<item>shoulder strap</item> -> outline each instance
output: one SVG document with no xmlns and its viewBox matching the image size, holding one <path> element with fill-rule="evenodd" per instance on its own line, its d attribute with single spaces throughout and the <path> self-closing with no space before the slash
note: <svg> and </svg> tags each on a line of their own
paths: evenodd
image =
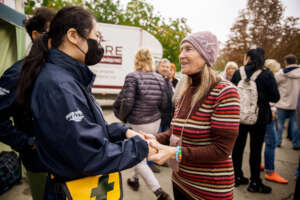
<svg viewBox="0 0 300 200">
<path fill-rule="evenodd" d="M 243 65 L 241 68 L 240 66 L 240 70 L 241 80 L 247 79 L 245 68 Z"/>
<path fill-rule="evenodd" d="M 252 75 L 250 79 L 253 81 L 255 81 L 262 71 L 261 69 L 257 70 L 252 74 Z"/>
</svg>

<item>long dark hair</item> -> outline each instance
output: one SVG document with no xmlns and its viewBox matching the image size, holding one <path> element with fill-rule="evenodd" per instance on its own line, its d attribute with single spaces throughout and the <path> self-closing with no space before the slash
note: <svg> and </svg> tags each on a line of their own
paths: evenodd
<svg viewBox="0 0 300 200">
<path fill-rule="evenodd" d="M 91 31 L 93 27 L 93 17 L 91 13 L 87 10 L 79 6 L 69 6 L 63 8 L 56 14 L 51 23 L 49 33 L 44 34 L 39 38 L 35 40 L 28 56 L 24 60 L 20 77 L 18 84 L 17 93 L 17 103 L 19 107 L 23 109 L 24 120 L 31 120 L 30 104 L 31 94 L 36 80 L 40 72 L 42 67 L 46 61 L 49 52 L 48 45 L 48 39 L 51 38 L 51 44 L 52 48 L 58 48 L 62 43 L 65 35 L 70 28 L 76 29 L 79 35 L 86 38 Z"/>
<path fill-rule="evenodd" d="M 264 49 L 260 47 L 259 47 L 255 49 L 251 49 L 247 52 L 246 56 L 251 58 L 251 60 L 248 64 L 252 66 L 253 71 L 255 71 L 259 69 L 262 69 L 264 65 L 265 58 L 264 57 Z"/>
<path fill-rule="evenodd" d="M 23 25 L 24 25 L 27 32 L 33 41 L 32 34 L 32 32 L 35 30 L 39 32 L 40 33 L 46 32 L 47 24 L 51 22 L 56 13 L 56 12 L 54 9 L 45 7 L 42 7 L 37 9 L 32 17 L 23 21 Z"/>
</svg>

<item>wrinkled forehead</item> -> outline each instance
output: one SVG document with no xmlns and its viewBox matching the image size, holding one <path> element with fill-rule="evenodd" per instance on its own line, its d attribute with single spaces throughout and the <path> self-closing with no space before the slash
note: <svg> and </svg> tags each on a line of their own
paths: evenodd
<svg viewBox="0 0 300 200">
<path fill-rule="evenodd" d="M 180 46 L 180 49 L 188 47 L 193 47 L 194 49 L 194 47 L 191 43 L 187 41 L 183 41 Z"/>
</svg>

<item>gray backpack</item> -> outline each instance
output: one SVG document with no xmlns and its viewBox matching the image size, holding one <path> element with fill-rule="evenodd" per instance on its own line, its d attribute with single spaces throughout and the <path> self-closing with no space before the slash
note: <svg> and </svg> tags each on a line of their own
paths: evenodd
<svg viewBox="0 0 300 200">
<path fill-rule="evenodd" d="M 241 68 L 240 66 L 240 71 L 241 79 L 238 84 L 237 87 L 240 97 L 240 123 L 242 124 L 251 125 L 255 124 L 258 118 L 259 108 L 257 103 L 258 101 L 258 95 L 256 83 L 255 81 L 262 71 L 260 69 L 254 72 L 250 78 L 250 79 L 247 78 L 245 68 L 243 65 Z"/>
</svg>

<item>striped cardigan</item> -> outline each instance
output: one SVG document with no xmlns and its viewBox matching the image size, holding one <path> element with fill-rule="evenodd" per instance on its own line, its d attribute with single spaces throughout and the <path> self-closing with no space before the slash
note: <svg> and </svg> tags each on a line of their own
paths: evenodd
<svg viewBox="0 0 300 200">
<path fill-rule="evenodd" d="M 167 144 L 169 138 L 172 133 L 179 137 L 183 128 L 182 145 L 182 159 L 178 173 L 173 172 L 172 180 L 175 187 L 183 192 L 190 199 L 209 199 L 207 200 L 233 199 L 234 175 L 231 154 L 235 140 L 238 134 L 240 114 L 239 96 L 236 87 L 228 81 L 220 81 L 214 87 L 203 101 L 197 103 L 187 121 L 186 120 L 188 114 L 191 108 L 191 97 L 193 93 L 193 88 L 188 89 L 182 106 L 179 111 L 180 102 L 176 105 L 176 109 L 171 124 L 169 131 L 156 135 L 157 139 L 160 143 Z"/>
</svg>

